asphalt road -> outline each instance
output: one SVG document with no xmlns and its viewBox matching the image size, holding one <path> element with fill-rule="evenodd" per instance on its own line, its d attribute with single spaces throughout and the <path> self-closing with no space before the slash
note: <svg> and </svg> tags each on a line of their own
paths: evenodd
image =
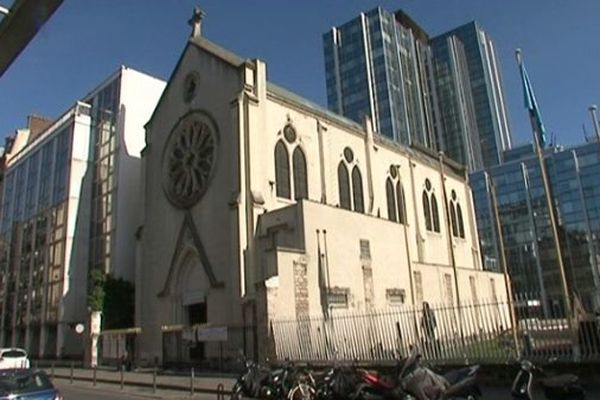
<svg viewBox="0 0 600 400">
<path fill-rule="evenodd" d="M 98 384 L 95 388 L 88 382 L 75 382 L 72 384 L 67 380 L 55 379 L 54 384 L 61 392 L 65 400 L 108 400 L 161 399 L 177 400 L 181 399 L 192 400 L 216 400 L 216 395 L 196 394 L 192 398 L 188 392 L 180 391 L 159 390 L 154 394 L 150 388 L 131 387 L 121 390 L 119 385 L 107 384 Z"/>
<path fill-rule="evenodd" d="M 156 394 L 147 388 L 132 387 L 121 390 L 119 385 L 107 384 L 99 384 L 95 388 L 88 382 L 74 382 L 72 385 L 68 380 L 56 379 L 54 383 L 59 389 L 63 395 L 65 400 L 77 400 L 81 399 L 90 400 L 128 400 L 139 399 L 200 400 L 217 400 L 216 395 L 196 394 L 192 398 L 189 393 L 184 391 L 177 391 L 159 390 Z M 487 400 L 511 400 L 510 387 L 482 387 L 483 395 L 482 399 Z M 600 399 L 600 391 L 596 388 L 588 388 L 587 393 L 587 399 Z M 536 390 L 534 393 L 534 400 L 540 400 L 545 399 L 544 395 Z"/>
</svg>

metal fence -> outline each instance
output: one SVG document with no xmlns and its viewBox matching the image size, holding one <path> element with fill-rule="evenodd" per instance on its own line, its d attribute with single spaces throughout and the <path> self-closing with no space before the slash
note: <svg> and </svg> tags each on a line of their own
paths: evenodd
<svg viewBox="0 0 600 400">
<path fill-rule="evenodd" d="M 253 326 L 234 326 L 220 327 L 216 334 L 206 335 L 206 327 L 202 325 L 182 326 L 163 327 L 162 334 L 163 366 L 173 368 L 185 368 L 193 366 L 200 370 L 225 371 L 232 371 L 240 369 L 239 356 L 240 350 L 250 358 L 256 358 L 255 330 Z"/>
<path fill-rule="evenodd" d="M 430 362 L 441 363 L 504 363 L 523 357 L 543 362 L 552 359 L 560 359 L 564 361 L 594 361 L 600 359 L 600 338 L 598 319 L 584 314 L 568 319 L 557 305 L 551 312 L 542 310 L 535 295 L 517 297 L 513 304 L 497 301 L 470 303 L 458 306 L 433 305 L 427 308 L 406 305 L 362 313 L 335 310 L 328 318 L 320 317 L 295 320 L 275 320 L 270 322 L 277 358 L 312 362 L 336 359 L 380 362 L 393 360 L 407 355 L 413 346 L 418 346 L 421 352 Z M 511 308 L 515 322 L 511 324 Z"/>
</svg>

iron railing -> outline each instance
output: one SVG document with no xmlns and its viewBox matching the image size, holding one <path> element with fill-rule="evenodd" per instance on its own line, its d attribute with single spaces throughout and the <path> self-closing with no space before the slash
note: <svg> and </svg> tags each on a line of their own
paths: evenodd
<svg viewBox="0 0 600 400">
<path fill-rule="evenodd" d="M 441 364 L 473 362 L 482 363 L 504 363 L 524 357 L 541 362 L 557 359 L 564 361 L 595 361 L 600 359 L 600 340 L 599 323 L 596 317 L 584 314 L 575 315 L 568 318 L 556 301 L 552 310 L 543 309 L 534 294 L 517 296 L 511 307 L 504 301 L 481 301 L 473 303 L 464 303 L 460 306 L 433 305 L 425 312 L 423 306 L 411 306 L 405 305 L 363 313 L 334 310 L 328 318 L 322 317 L 271 321 L 271 330 L 277 358 L 311 362 L 337 360 L 354 360 L 379 363 L 407 356 L 413 347 L 417 346 L 428 361 Z M 515 322 L 514 327 L 511 321 L 511 308 Z"/>
</svg>

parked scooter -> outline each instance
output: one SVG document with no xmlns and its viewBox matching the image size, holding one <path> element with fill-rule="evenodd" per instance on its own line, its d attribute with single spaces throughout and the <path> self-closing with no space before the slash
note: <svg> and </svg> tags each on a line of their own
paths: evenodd
<svg viewBox="0 0 600 400">
<path fill-rule="evenodd" d="M 241 400 L 245 397 L 256 398 L 261 398 L 267 386 L 271 373 L 268 369 L 259 365 L 251 360 L 244 359 L 245 370 L 241 373 L 232 389 L 231 400 Z"/>
<path fill-rule="evenodd" d="M 544 392 L 545 398 L 549 400 L 585 400 L 585 393 L 577 376 L 572 374 L 564 374 L 548 377 L 541 368 L 535 366 L 529 361 L 525 360 L 521 362 L 520 369 L 516 376 L 512 386 L 511 393 L 514 400 L 533 400 L 532 388 L 534 372 L 538 372 L 545 377 L 538 380 L 539 383 Z"/>
<path fill-rule="evenodd" d="M 316 398 L 319 400 L 346 400 L 354 397 L 355 395 L 356 389 L 360 382 L 360 375 L 356 368 L 346 365 L 334 365 L 327 370 L 326 370 L 317 386 Z"/>
<path fill-rule="evenodd" d="M 401 383 L 404 390 L 418 400 L 476 400 L 480 398 L 482 394 L 478 384 L 477 376 L 479 369 L 479 365 L 454 370 L 442 375 L 436 373 L 430 369 L 422 365 L 421 356 L 415 349 L 406 361 L 403 369 L 400 374 Z"/>
<path fill-rule="evenodd" d="M 400 381 L 400 373 L 403 363 L 399 361 L 392 375 L 393 376 L 386 376 L 373 371 L 363 370 L 358 370 L 361 383 L 356 386 L 355 392 L 353 398 L 356 400 L 411 400 L 415 398 L 403 390 Z"/>
</svg>

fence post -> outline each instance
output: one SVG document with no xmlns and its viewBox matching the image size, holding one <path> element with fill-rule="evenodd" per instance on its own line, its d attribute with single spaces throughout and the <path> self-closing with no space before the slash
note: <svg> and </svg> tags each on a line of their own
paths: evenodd
<svg viewBox="0 0 600 400">
<path fill-rule="evenodd" d="M 157 367 L 155 364 L 153 371 L 153 384 L 152 382 L 153 389 L 153 393 L 156 393 L 157 379 Z"/>
<path fill-rule="evenodd" d="M 72 385 L 73 381 L 74 367 L 74 363 L 72 360 L 70 367 L 70 382 Z"/>
<path fill-rule="evenodd" d="M 195 372 L 194 367 L 191 368 L 190 381 L 190 395 L 193 396 L 194 394 L 194 389 L 195 391 L 194 384 Z"/>
<path fill-rule="evenodd" d="M 95 365 L 93 368 L 93 386 L 96 386 L 97 382 L 97 368 Z"/>
<path fill-rule="evenodd" d="M 121 364 L 120 373 L 120 389 L 123 390 L 124 386 L 124 364 Z"/>
<path fill-rule="evenodd" d="M 51 376 L 53 380 L 55 377 L 55 365 L 54 361 L 52 361 L 51 366 Z"/>
</svg>

